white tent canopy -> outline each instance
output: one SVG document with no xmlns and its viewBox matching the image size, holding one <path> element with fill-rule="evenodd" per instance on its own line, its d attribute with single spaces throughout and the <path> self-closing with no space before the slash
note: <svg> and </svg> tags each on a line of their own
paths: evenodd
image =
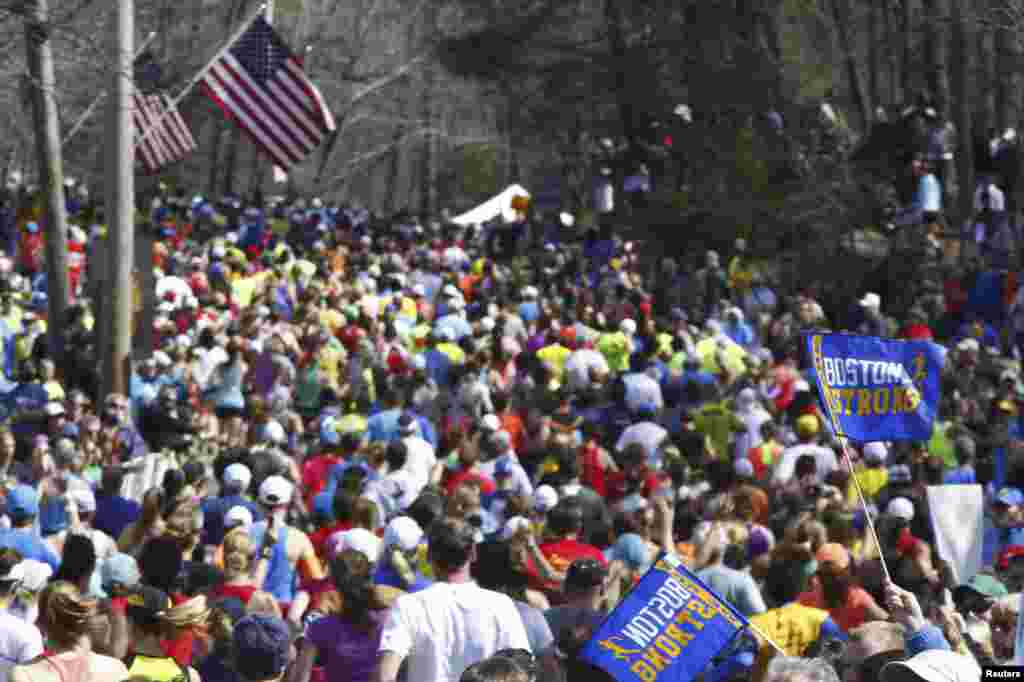
<svg viewBox="0 0 1024 682">
<path fill-rule="evenodd" d="M 519 196 L 530 198 L 530 192 L 518 185 L 511 185 L 502 192 L 473 209 L 454 218 L 452 222 L 461 226 L 467 226 L 475 224 L 482 224 L 492 220 L 500 215 L 504 217 L 506 221 L 513 221 L 516 215 L 511 206 L 514 197 Z"/>
</svg>

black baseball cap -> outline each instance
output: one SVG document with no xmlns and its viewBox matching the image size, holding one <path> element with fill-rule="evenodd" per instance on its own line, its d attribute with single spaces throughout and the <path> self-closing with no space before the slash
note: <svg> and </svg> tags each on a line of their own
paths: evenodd
<svg viewBox="0 0 1024 682">
<path fill-rule="evenodd" d="M 593 557 L 574 560 L 567 569 L 564 585 L 565 591 L 587 591 L 604 584 L 607 577 L 607 571 L 604 565 Z"/>
</svg>

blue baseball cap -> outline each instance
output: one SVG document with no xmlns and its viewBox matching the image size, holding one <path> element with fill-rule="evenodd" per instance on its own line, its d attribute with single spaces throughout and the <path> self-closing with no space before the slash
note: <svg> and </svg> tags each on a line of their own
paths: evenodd
<svg viewBox="0 0 1024 682">
<path fill-rule="evenodd" d="M 1024 505 L 1024 493 L 1019 488 L 1005 487 L 997 493 L 995 500 L 995 504 L 1002 504 L 1008 506 L 1020 506 Z"/>
<path fill-rule="evenodd" d="M 32 487 L 24 485 L 17 485 L 8 492 L 6 504 L 8 514 L 12 515 L 33 516 L 38 514 L 39 510 L 39 502 L 38 495 Z"/>
<path fill-rule="evenodd" d="M 233 635 L 234 665 L 237 672 L 245 679 L 254 681 L 275 679 L 282 674 L 288 664 L 291 644 L 291 635 L 289 627 L 281 618 L 260 614 L 251 614 L 242 618 L 234 624 Z"/>
</svg>

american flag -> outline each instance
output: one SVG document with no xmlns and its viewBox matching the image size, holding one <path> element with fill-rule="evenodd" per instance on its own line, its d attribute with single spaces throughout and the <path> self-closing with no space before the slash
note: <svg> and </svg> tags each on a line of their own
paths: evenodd
<svg viewBox="0 0 1024 682">
<path fill-rule="evenodd" d="M 197 145 L 187 124 L 176 107 L 167 114 L 170 105 L 165 95 L 145 95 L 136 93 L 133 98 L 134 104 L 133 117 L 135 128 L 137 156 L 149 174 L 156 174 L 164 167 L 180 160 L 196 149 Z"/>
<path fill-rule="evenodd" d="M 251 26 L 214 64 L 202 81 L 203 88 L 229 118 L 233 119 L 280 168 L 287 169 L 303 160 L 335 129 L 334 119 L 317 89 L 305 74 L 302 63 L 288 48 L 262 16 L 256 18 Z"/>
</svg>

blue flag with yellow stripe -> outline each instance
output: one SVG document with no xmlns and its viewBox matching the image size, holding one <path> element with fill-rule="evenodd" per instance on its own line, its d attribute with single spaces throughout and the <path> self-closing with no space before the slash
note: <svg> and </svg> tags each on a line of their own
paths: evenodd
<svg viewBox="0 0 1024 682">
<path fill-rule="evenodd" d="M 928 341 L 908 341 L 839 334 L 806 333 L 804 339 L 813 367 L 821 404 L 837 435 L 861 442 L 874 441 L 926 440 L 932 436 L 933 422 L 938 410 L 940 394 L 940 379 L 945 357 L 944 348 Z"/>
<path fill-rule="evenodd" d="M 744 617 L 685 568 L 680 559 L 673 554 L 663 553 L 652 567 L 608 616 L 581 652 L 583 658 L 607 672 L 618 682 L 689 682 L 705 671 L 708 665 L 748 624 Z"/>
</svg>

